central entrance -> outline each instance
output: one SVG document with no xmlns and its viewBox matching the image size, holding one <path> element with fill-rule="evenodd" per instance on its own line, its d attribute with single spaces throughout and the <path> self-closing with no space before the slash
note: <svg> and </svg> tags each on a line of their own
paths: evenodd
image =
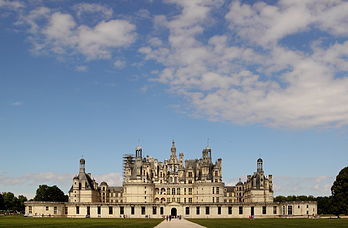
<svg viewBox="0 0 348 228">
<path fill-rule="evenodd" d="M 176 217 L 177 215 L 177 209 L 176 208 L 172 208 L 171 211 L 171 216 Z"/>
</svg>

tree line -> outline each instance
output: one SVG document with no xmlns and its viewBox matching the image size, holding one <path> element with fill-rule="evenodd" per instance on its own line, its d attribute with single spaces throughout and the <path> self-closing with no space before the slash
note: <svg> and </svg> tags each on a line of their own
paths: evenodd
<svg viewBox="0 0 348 228">
<path fill-rule="evenodd" d="M 311 196 L 278 196 L 274 198 L 274 202 L 297 201 L 317 201 L 317 209 L 318 214 L 333 214 L 338 216 L 341 214 L 348 214 L 348 167 L 344 167 L 339 173 L 336 177 L 336 179 L 331 188 L 331 196 L 326 196 L 322 197 L 322 196 L 317 197 Z"/>
<path fill-rule="evenodd" d="M 0 210 L 11 212 L 24 212 L 24 208 L 25 208 L 24 202 L 28 200 L 27 199 L 25 196 L 21 195 L 20 194 L 17 198 L 12 192 L 2 192 L 4 193 L 0 193 Z"/>
</svg>

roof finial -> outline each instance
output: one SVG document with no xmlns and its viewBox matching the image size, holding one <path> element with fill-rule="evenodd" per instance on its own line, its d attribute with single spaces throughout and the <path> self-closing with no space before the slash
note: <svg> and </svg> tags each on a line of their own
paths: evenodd
<svg viewBox="0 0 348 228">
<path fill-rule="evenodd" d="M 175 142 L 173 138 L 172 143 L 172 147 L 175 147 Z"/>
<path fill-rule="evenodd" d="M 209 144 L 210 140 L 208 136 L 207 141 L 207 147 L 209 147 Z"/>
</svg>

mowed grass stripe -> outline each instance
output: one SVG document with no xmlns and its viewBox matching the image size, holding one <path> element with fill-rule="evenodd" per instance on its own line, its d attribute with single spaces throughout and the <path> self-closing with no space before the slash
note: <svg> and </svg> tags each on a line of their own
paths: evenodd
<svg viewBox="0 0 348 228">
<path fill-rule="evenodd" d="M 74 219 L 72 218 L 28 218 L 20 216 L 5 216 L 0 218 L 0 227 L 23 227 L 27 228 L 36 227 L 46 227 L 50 228 L 61 227 L 80 227 L 84 228 L 101 227 L 135 228 L 151 228 L 155 226 L 160 223 L 163 219 L 135 219 L 109 218 L 111 219 L 101 218 Z"/>
<path fill-rule="evenodd" d="M 274 219 L 256 219 L 252 220 L 246 219 L 188 219 L 195 223 L 199 224 L 208 228 L 252 228 L 337 228 L 348 228 L 348 219 L 287 219 L 278 218 Z"/>
</svg>

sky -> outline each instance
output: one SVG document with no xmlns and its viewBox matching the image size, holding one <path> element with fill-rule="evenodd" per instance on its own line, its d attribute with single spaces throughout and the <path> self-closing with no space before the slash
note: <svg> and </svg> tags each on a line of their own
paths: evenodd
<svg viewBox="0 0 348 228">
<path fill-rule="evenodd" d="M 110 1 L 26 0 L 20 1 L 0 0 L 0 192 L 8 191 L 33 197 L 39 184 L 58 185 L 65 193 L 69 190 L 73 176 L 77 173 L 81 156 L 86 160 L 86 169 L 99 182 L 106 181 L 111 185 L 122 185 L 122 154 L 134 153 L 136 145 L 143 146 L 143 154 L 163 160 L 169 158 L 171 141 L 175 140 L 178 153 L 183 151 L 186 159 L 198 158 L 206 145 L 211 146 L 213 159 L 223 158 L 223 179 L 226 184 L 233 184 L 256 171 L 256 159 L 263 157 L 265 173 L 274 175 L 275 195 L 307 195 L 322 196 L 331 194 L 330 188 L 338 172 L 348 164 L 348 2 L 337 0 L 248 1 L 198 0 L 120 0 Z"/>
</svg>

